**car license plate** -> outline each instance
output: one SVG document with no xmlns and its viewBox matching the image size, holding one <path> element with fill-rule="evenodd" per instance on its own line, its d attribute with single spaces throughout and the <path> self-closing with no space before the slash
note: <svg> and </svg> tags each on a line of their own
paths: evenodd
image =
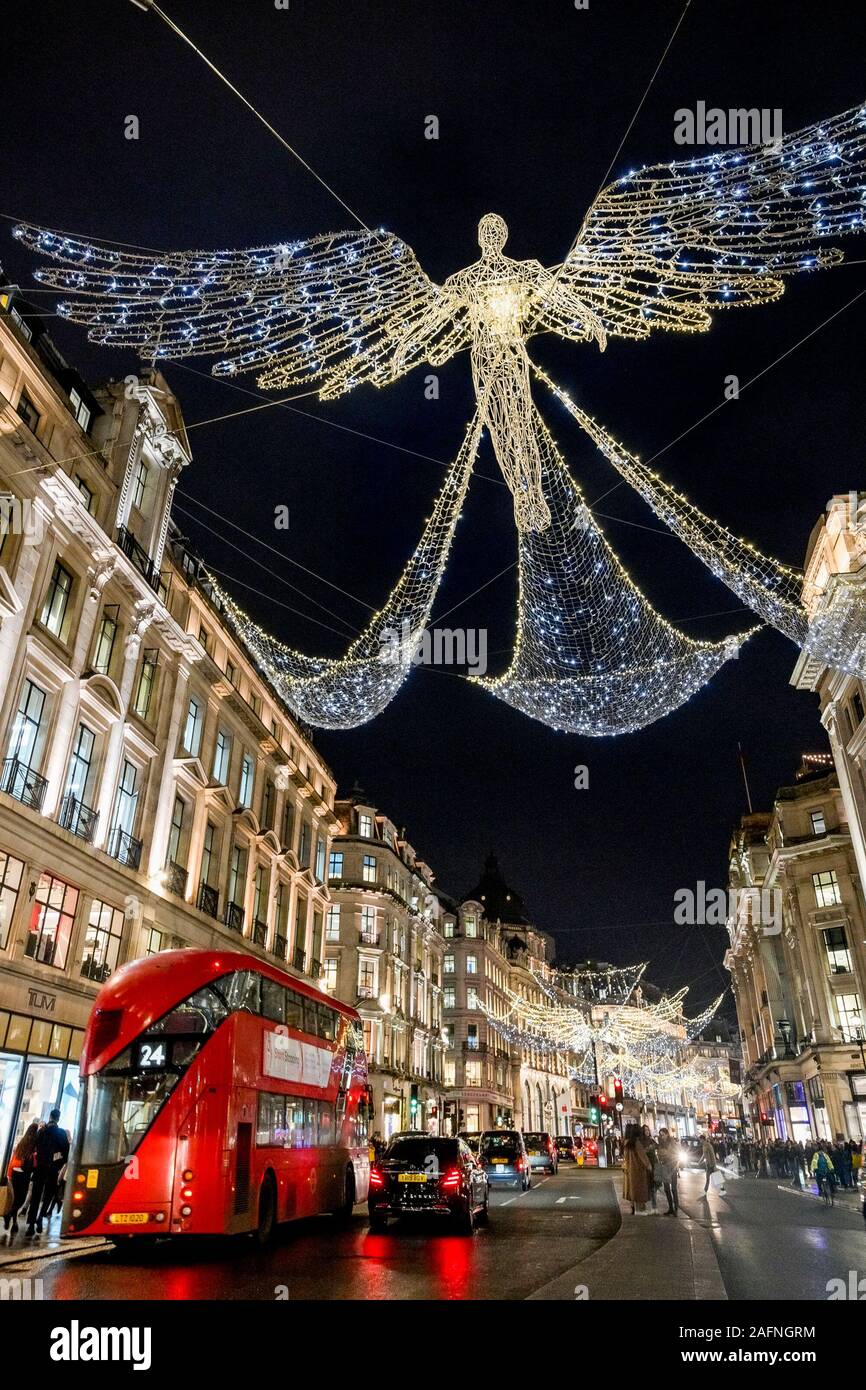
<svg viewBox="0 0 866 1390">
<path fill-rule="evenodd" d="M 502 1157 L 492 1158 L 492 1163 L 495 1165 L 506 1165 L 509 1161 L 505 1158 Z"/>
<path fill-rule="evenodd" d="M 398 1182 L 413 1183 L 426 1183 L 426 1175 L 417 1173 L 400 1173 L 398 1176 Z"/>
<path fill-rule="evenodd" d="M 128 1212 L 126 1213 L 114 1213 L 110 1215 L 108 1219 L 110 1224 L 121 1225 L 138 1225 L 147 1224 L 149 1217 L 149 1213 L 138 1213 Z"/>
<path fill-rule="evenodd" d="M 541 1151 L 536 1149 L 529 1149 L 529 1156 L 540 1156 Z"/>
</svg>

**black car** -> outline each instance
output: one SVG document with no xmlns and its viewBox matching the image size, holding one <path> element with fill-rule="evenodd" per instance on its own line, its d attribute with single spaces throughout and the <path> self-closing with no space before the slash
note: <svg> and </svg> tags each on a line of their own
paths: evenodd
<svg viewBox="0 0 866 1390">
<path fill-rule="evenodd" d="M 555 1143 L 559 1163 L 566 1162 L 577 1163 L 577 1155 L 575 1141 L 572 1136 L 564 1135 L 556 1136 Z"/>
<path fill-rule="evenodd" d="M 481 1132 L 460 1131 L 457 1137 L 464 1141 L 477 1158 L 478 1152 L 481 1135 Z"/>
<path fill-rule="evenodd" d="M 464 1234 L 471 1234 L 477 1220 L 486 1220 L 488 1211 L 488 1182 L 484 1170 L 462 1139 L 408 1134 L 394 1137 L 378 1162 L 371 1167 L 368 1202 L 370 1230 L 383 1230 L 390 1216 L 429 1214 L 450 1217 Z"/>
<path fill-rule="evenodd" d="M 527 1190 L 531 1184 L 530 1167 L 522 1133 L 517 1130 L 496 1130 L 482 1132 L 479 1147 L 479 1157 L 490 1183 L 502 1182 Z"/>
</svg>

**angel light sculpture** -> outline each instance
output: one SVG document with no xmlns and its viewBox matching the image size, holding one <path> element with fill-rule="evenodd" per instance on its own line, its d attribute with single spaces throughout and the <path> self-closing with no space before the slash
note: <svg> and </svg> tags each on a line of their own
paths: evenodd
<svg viewBox="0 0 866 1390">
<path fill-rule="evenodd" d="M 735 653 L 749 632 L 720 643 L 694 642 L 658 615 L 621 566 L 571 475 L 532 397 L 532 376 L 549 387 L 618 472 L 683 542 L 760 617 L 836 669 L 866 675 L 866 612 L 861 590 L 852 584 L 828 616 L 812 627 L 802 601 L 802 575 L 754 549 L 701 511 L 642 464 L 530 360 L 526 342 L 540 330 L 604 349 L 610 338 L 647 339 L 654 331 L 707 331 L 716 310 L 762 304 L 781 296 L 787 275 L 837 264 L 843 257 L 826 239 L 863 230 L 866 213 L 866 107 L 860 107 L 764 146 L 718 151 L 706 157 L 635 170 L 598 194 L 565 261 L 553 268 L 505 256 L 506 224 L 492 213 L 479 223 L 480 259 L 437 285 L 426 276 L 410 248 L 389 231 L 342 232 L 247 250 L 144 255 L 22 223 L 14 233 L 24 244 L 60 263 L 36 277 L 75 296 L 58 307 L 100 344 L 134 348 L 151 360 L 216 355 L 216 376 L 256 371 L 262 388 L 312 387 L 326 400 L 368 383 L 383 387 L 421 363 L 438 366 L 467 348 L 478 406 L 411 559 L 385 604 L 339 660 L 311 658 L 288 647 L 252 621 L 210 577 L 215 594 L 291 708 L 313 725 L 344 728 L 363 723 L 385 708 L 411 669 L 415 643 L 430 617 L 484 428 L 513 497 L 518 534 L 519 588 L 516 640 L 511 665 L 500 678 L 477 680 L 501 699 L 556 728 L 602 736 L 640 728 L 681 705 Z M 409 633 L 396 660 L 384 633 Z"/>
</svg>

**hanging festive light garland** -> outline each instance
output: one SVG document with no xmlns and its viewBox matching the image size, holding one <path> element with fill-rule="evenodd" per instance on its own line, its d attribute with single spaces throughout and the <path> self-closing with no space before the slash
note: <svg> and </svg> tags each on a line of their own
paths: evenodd
<svg viewBox="0 0 866 1390">
<path fill-rule="evenodd" d="M 546 979 L 532 973 L 545 998 L 532 1000 L 518 990 L 504 989 L 508 1012 L 502 1017 L 486 1004 L 479 1005 L 490 1026 L 513 1046 L 568 1057 L 573 1078 L 583 1084 L 592 1084 L 615 1071 L 630 1094 L 638 1094 L 641 1088 L 650 1088 L 657 1094 L 675 1091 L 695 1093 L 705 1079 L 704 1060 L 684 1056 L 690 1044 L 700 1035 L 717 1012 L 724 993 L 693 1018 L 686 1019 L 682 1010 L 687 988 L 646 1002 L 639 984 L 645 965 L 555 972 Z M 617 984 L 623 1000 L 599 1000 L 596 992 L 606 986 Z"/>
<path fill-rule="evenodd" d="M 216 376 L 257 370 L 262 387 L 315 386 L 326 400 L 366 383 L 384 387 L 421 362 L 437 366 L 468 347 L 480 414 L 511 492 L 520 539 L 520 593 L 515 656 L 503 677 L 480 683 L 501 699 L 556 728 L 600 736 L 638 729 L 678 707 L 708 680 L 748 634 L 716 644 L 691 641 L 656 614 L 612 553 L 532 403 L 527 339 L 541 330 L 604 349 L 610 337 L 645 339 L 655 330 L 706 331 L 717 309 L 766 303 L 783 293 L 785 275 L 838 264 L 842 253 L 825 242 L 866 226 L 866 107 L 859 107 L 758 148 L 719 150 L 708 156 L 634 170 L 599 192 L 564 263 L 551 269 L 504 256 L 507 225 L 491 213 L 479 225 L 480 260 L 437 285 L 426 276 L 409 246 L 387 231 L 340 232 L 240 251 L 199 251 L 145 255 L 20 223 L 13 232 L 25 245 L 61 264 L 36 275 L 43 283 L 73 294 L 58 310 L 103 345 L 133 347 L 152 360 L 217 355 Z M 824 613 L 808 628 L 794 572 L 768 559 L 702 514 L 625 450 L 541 374 L 618 470 L 707 565 L 766 620 L 841 670 L 863 672 L 866 629 L 863 593 L 849 584 L 836 611 Z M 311 723 L 343 728 L 373 718 L 401 683 L 372 667 L 371 629 L 339 665 L 306 658 L 277 642 L 233 605 L 237 627 Z M 426 538 L 406 569 L 415 575 L 434 554 L 438 582 L 447 548 Z M 401 612 L 402 579 L 382 613 Z M 410 610 L 429 615 L 430 589 Z M 457 456 L 470 470 L 475 451 Z"/>
<path fill-rule="evenodd" d="M 384 606 L 371 619 L 340 660 L 312 659 L 279 642 L 245 614 L 209 572 L 207 578 L 213 595 L 289 708 L 308 723 L 325 728 L 349 728 L 368 721 L 385 708 L 410 673 L 419 635 L 425 629 L 444 570 L 467 490 L 481 434 L 478 413 L 469 424 L 460 452 L 449 470 L 417 548 Z"/>
</svg>

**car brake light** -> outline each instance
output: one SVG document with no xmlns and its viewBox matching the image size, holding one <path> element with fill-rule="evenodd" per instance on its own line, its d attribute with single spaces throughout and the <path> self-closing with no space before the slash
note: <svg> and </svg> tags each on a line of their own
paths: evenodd
<svg viewBox="0 0 866 1390">
<path fill-rule="evenodd" d="M 370 1187 L 382 1188 L 385 1184 L 384 1175 L 377 1166 L 372 1166 L 370 1172 Z"/>
<path fill-rule="evenodd" d="M 461 1174 L 460 1169 L 455 1166 L 446 1171 L 441 1180 L 442 1187 L 451 1190 L 459 1188 L 461 1180 Z"/>
<path fill-rule="evenodd" d="M 522 1171 L 524 1166 L 523 1158 L 518 1158 L 516 1165 L 518 1171 Z"/>
</svg>

